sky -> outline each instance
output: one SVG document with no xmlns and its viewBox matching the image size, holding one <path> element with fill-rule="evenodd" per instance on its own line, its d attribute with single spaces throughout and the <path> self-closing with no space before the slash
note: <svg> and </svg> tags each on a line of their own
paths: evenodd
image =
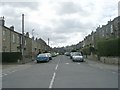
<svg viewBox="0 0 120 90">
<path fill-rule="evenodd" d="M 47 41 L 49 37 L 50 43 L 49 41 L 51 47 L 60 47 L 69 45 L 76 44 L 83 40 L 84 40 L 85 37 L 93 31 L 95 31 L 98 26 L 106 25 L 107 23 L 110 19 L 112 20 L 116 17 L 118 16 L 118 4 L 119 0 L 16 0 L 18 1 L 12 0 L 1 0 L 0 3 L 0 17 L 3 16 L 4 16 L 5 20 L 5 26 L 10 27 L 10 26 L 14 26 L 16 31 L 21 33 L 21 17 L 23 13 L 25 16 L 25 32 L 29 32 L 30 33 L 30 37 L 32 37 L 32 30 L 33 32 L 33 36 L 36 38 L 41 38 L 47 42 Z"/>
</svg>

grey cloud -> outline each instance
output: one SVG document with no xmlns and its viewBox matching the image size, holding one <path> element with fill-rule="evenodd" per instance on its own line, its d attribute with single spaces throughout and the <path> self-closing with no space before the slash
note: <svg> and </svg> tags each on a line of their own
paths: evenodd
<svg viewBox="0 0 120 90">
<path fill-rule="evenodd" d="M 2 12 L 2 15 L 8 18 L 20 19 L 17 17 L 20 17 L 20 15 L 16 14 L 16 12 L 13 7 L 1 7 L 4 9 L 0 12 Z"/>
<path fill-rule="evenodd" d="M 118 3 L 118 14 L 120 17 L 120 0 Z"/>
<path fill-rule="evenodd" d="M 50 38 L 50 40 L 56 43 L 63 43 L 63 42 L 68 40 L 69 38 L 70 37 L 65 34 L 67 33 L 57 33 L 54 31 L 53 31 L 48 27 L 49 28 L 45 28 L 42 30 L 37 31 L 37 34 L 38 32 L 40 36 L 44 38 L 44 40 L 48 40 L 46 39 Z"/>
<path fill-rule="evenodd" d="M 79 20 L 69 19 L 67 20 L 61 20 L 61 23 L 57 26 L 59 27 L 54 28 L 56 29 L 55 32 L 58 33 L 64 33 L 68 34 L 76 32 L 82 32 L 80 33 L 87 31 L 85 30 L 92 28 L 90 27 L 94 25 L 89 21 L 87 23 L 83 23 Z"/>
<path fill-rule="evenodd" d="M 83 16 L 88 16 L 92 14 L 92 12 L 90 11 L 94 10 L 95 6 L 93 3 L 89 3 L 85 6 L 84 7 L 79 4 L 77 4 L 73 2 L 63 2 L 61 3 L 60 3 L 57 9 L 57 12 L 59 15 L 70 14 L 78 13 Z"/>
<path fill-rule="evenodd" d="M 58 14 L 72 14 L 83 10 L 82 9 L 79 5 L 79 7 L 77 6 L 72 2 L 63 2 L 59 4 L 59 6 L 58 11 L 59 9 Z"/>
<path fill-rule="evenodd" d="M 0 4 L 3 8 L 3 6 L 7 6 L 15 8 L 28 8 L 33 10 L 37 10 L 39 5 L 39 3 L 37 2 L 1 2 Z"/>
<path fill-rule="evenodd" d="M 1 12 L 2 16 L 5 16 L 6 24 L 10 26 L 12 25 L 15 26 L 15 29 L 18 29 L 16 30 L 20 32 L 21 30 L 21 15 L 23 12 L 19 11 L 21 12 L 17 11 L 16 12 L 16 8 L 24 9 L 28 8 L 33 10 L 37 10 L 38 9 L 38 5 L 40 5 L 36 2 L 1 2 L 0 4 Z M 24 11 L 25 17 L 29 14 L 25 12 Z M 26 26 L 27 30 L 28 29 L 30 28 Z M 29 25 L 29 21 L 28 23 L 25 19 L 25 23 L 26 21 Z"/>
</svg>

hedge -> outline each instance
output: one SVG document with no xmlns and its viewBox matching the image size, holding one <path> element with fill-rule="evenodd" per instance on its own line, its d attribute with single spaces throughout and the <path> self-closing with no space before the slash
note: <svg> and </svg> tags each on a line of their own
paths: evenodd
<svg viewBox="0 0 120 90">
<path fill-rule="evenodd" d="M 17 62 L 18 59 L 21 59 L 22 55 L 21 52 L 2 52 L 2 62 Z"/>
<path fill-rule="evenodd" d="M 90 47 L 85 47 L 87 48 L 83 48 L 82 51 L 84 55 L 90 55 L 91 54 Z"/>
<path fill-rule="evenodd" d="M 97 42 L 98 54 L 100 56 L 120 56 L 120 47 L 119 46 L 120 42 L 120 38 L 116 38 L 118 39 L 105 40 Z"/>
</svg>

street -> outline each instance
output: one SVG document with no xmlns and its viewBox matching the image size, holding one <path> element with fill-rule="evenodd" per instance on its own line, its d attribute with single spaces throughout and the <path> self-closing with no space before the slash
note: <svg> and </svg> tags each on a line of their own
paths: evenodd
<svg viewBox="0 0 120 90">
<path fill-rule="evenodd" d="M 86 59 L 85 62 L 72 62 L 72 61 L 69 57 L 69 56 L 60 55 L 60 56 L 55 57 L 50 61 L 46 63 L 37 63 L 34 61 L 30 63 L 24 65 L 20 65 L 17 67 L 12 69 L 8 68 L 8 69 L 2 71 L 2 88 L 118 88 L 118 76 L 117 67 L 116 70 L 107 68 L 105 68 L 105 65 L 103 66 L 97 63 L 97 62 L 95 63 Z"/>
</svg>

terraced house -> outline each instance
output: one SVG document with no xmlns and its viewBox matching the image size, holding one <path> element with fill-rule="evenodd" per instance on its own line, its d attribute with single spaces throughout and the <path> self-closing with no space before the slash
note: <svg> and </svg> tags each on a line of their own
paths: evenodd
<svg viewBox="0 0 120 90">
<path fill-rule="evenodd" d="M 21 59 L 21 57 L 22 53 L 21 55 L 22 47 L 21 49 L 22 43 L 22 34 L 17 32 L 16 30 L 15 32 L 14 26 L 8 27 L 5 26 L 5 22 L 4 17 L 1 17 L 0 20 L 0 24 L 1 40 L 0 44 L 2 47 L 1 46 L 1 51 L 3 54 L 3 60 L 5 55 L 6 58 L 8 54 L 9 56 L 9 57 L 13 58 L 13 57 L 17 55 L 15 54 L 19 54 L 20 57 L 18 58 Z M 41 39 L 38 39 L 34 40 L 34 38 L 30 38 L 29 33 L 30 32 L 26 32 L 26 34 L 24 36 L 25 41 L 24 44 L 24 54 L 25 58 L 30 58 L 28 59 L 32 60 L 32 56 L 34 56 L 39 52 L 37 51 L 41 50 L 41 52 L 45 52 L 46 50 L 50 50 L 50 48 L 46 43 L 45 41 L 40 38 Z"/>
<path fill-rule="evenodd" d="M 95 32 L 90 32 L 92 33 L 85 37 L 85 38 L 81 43 L 85 42 L 84 43 L 84 47 L 87 46 L 97 47 L 96 46 L 97 41 L 103 40 L 107 40 L 111 39 L 118 38 L 120 37 L 120 16 L 117 17 L 113 19 L 115 20 L 111 21 L 112 20 L 108 21 L 109 22 L 105 25 L 102 25 L 102 27 L 99 26 L 96 30 Z"/>
</svg>

